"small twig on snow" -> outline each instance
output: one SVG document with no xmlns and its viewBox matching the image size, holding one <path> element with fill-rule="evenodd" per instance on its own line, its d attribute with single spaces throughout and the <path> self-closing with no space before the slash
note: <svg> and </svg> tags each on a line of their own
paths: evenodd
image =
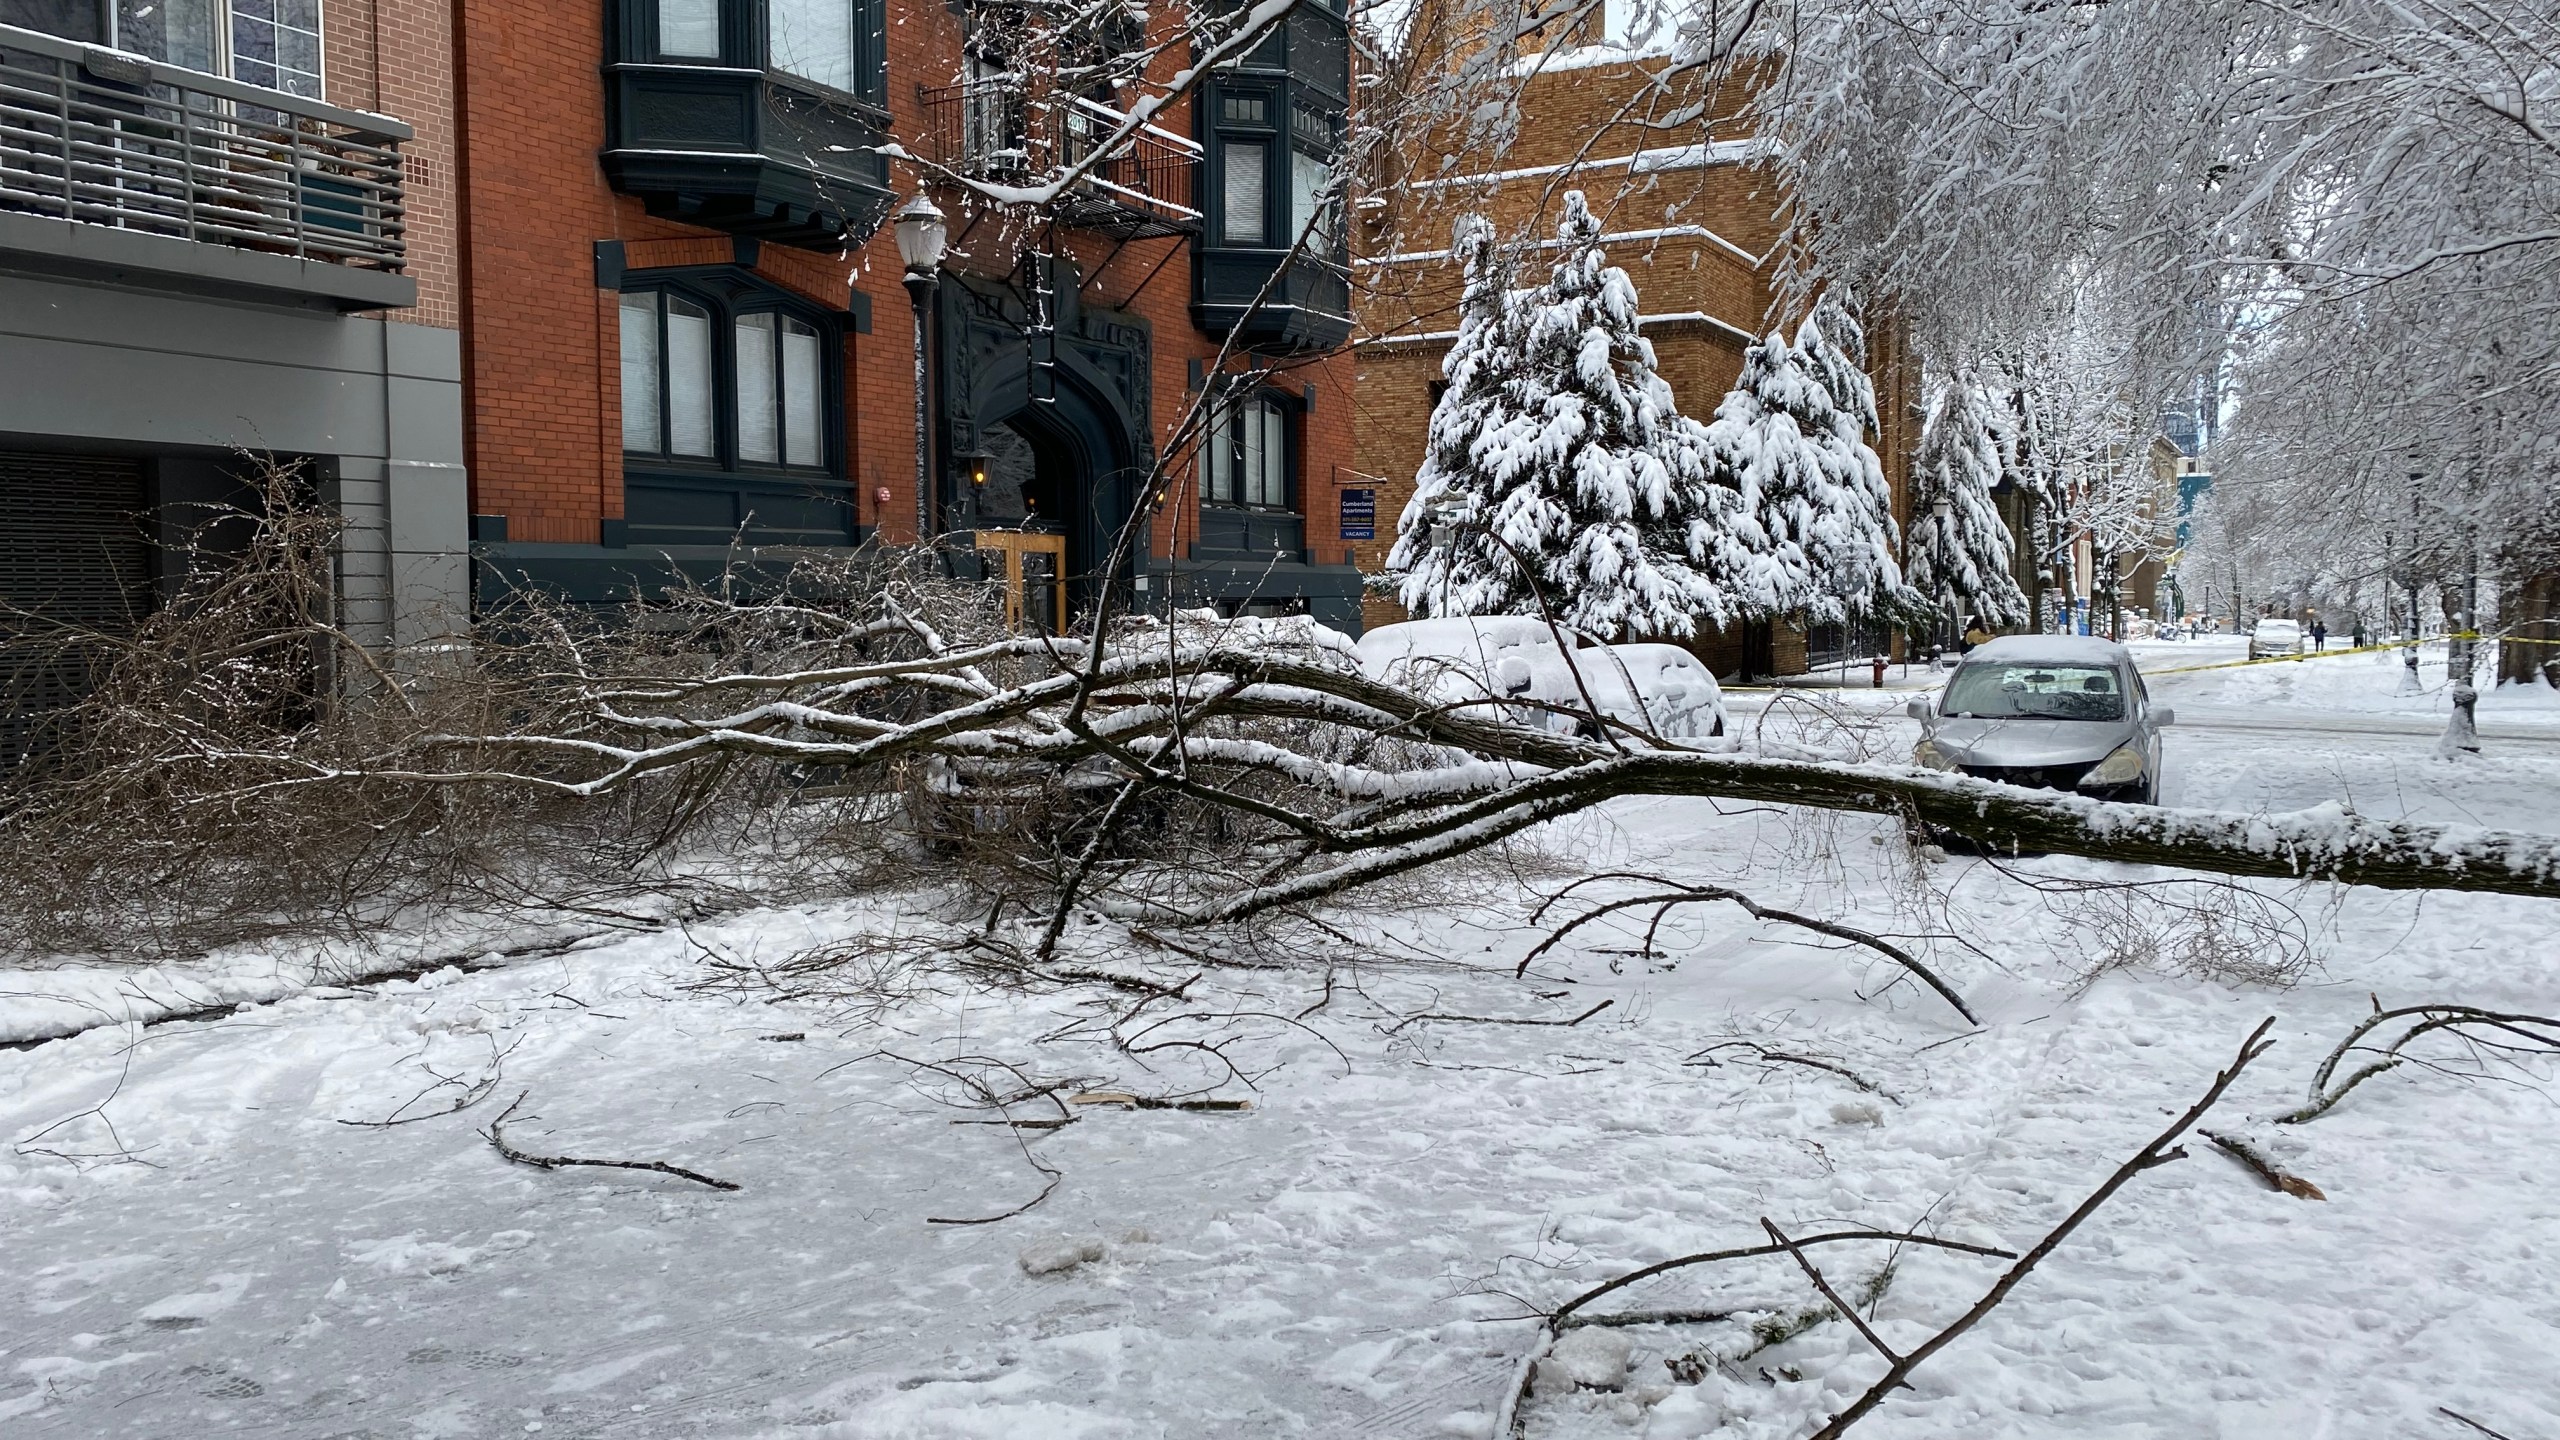
<svg viewBox="0 0 2560 1440">
<path fill-rule="evenodd" d="M 1068 1096 L 1068 1103 L 1080 1105 L 1106 1105 L 1131 1109 L 1231 1113 L 1252 1110 L 1252 1101 L 1244 1099 L 1192 1099 L 1146 1096 L 1123 1092 L 1089 1092 Z"/>
<path fill-rule="evenodd" d="M 1736 1040 L 1717 1044 L 1695 1053 L 1681 1063 L 1715 1067 L 1724 1063 L 1711 1057 L 1714 1051 L 1731 1048 L 1748 1049 L 1765 1061 L 1792 1064 L 1823 1071 L 1841 1077 L 1861 1091 L 1877 1095 L 1897 1105 L 1905 1103 L 1897 1096 L 1845 1066 L 1822 1058 L 1776 1050 L 1753 1041 Z"/>
<path fill-rule="evenodd" d="M 2492 1440 L 2511 1440 L 2511 1438 L 2466 1415 L 2443 1406 L 2438 1406 L 2438 1413 L 2457 1421 L 2484 1435 L 2492 1437 Z"/>
<path fill-rule="evenodd" d="M 1393 1034 L 1413 1023 L 1433 1020 L 1440 1021 L 1504 1025 L 1572 1028 L 1613 1006 L 1615 999 L 1606 999 L 1571 1019 L 1544 1019 L 1480 1016 L 1450 1013 L 1432 1012 L 1408 1016 L 1389 1028 L 1387 1033 Z"/>
<path fill-rule="evenodd" d="M 537 1155 L 514 1148 L 503 1137 L 503 1127 L 528 1096 L 527 1091 L 519 1094 L 483 1134 L 504 1158 L 512 1162 L 548 1170 L 570 1167 L 616 1168 L 667 1174 L 723 1191 L 735 1192 L 741 1189 L 740 1185 L 661 1161 L 632 1161 Z"/>
</svg>

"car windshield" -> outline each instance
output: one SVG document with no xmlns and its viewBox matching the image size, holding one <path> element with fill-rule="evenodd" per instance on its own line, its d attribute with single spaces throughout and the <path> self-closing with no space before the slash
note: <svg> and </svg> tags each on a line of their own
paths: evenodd
<svg viewBox="0 0 2560 1440">
<path fill-rule="evenodd" d="M 2094 665 L 1979 662 L 1962 665 L 1950 681 L 1940 713 L 1953 718 L 2033 718 L 2115 722 L 2125 716 L 2121 678 L 2113 667 Z"/>
</svg>

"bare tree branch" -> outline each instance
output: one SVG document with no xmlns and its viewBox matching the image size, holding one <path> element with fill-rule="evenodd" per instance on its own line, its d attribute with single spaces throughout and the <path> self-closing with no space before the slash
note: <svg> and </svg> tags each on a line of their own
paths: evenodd
<svg viewBox="0 0 2560 1440">
<path fill-rule="evenodd" d="M 1884 1375 L 1848 1407 L 1815 1432 L 1809 1440 L 1835 1440 L 1871 1412 L 1923 1362 L 1953 1342 L 1995 1308 L 2075 1230 L 2139 1173 L 2184 1157 L 2185 1151 L 2174 1143 L 2216 1104 L 2246 1066 L 2270 1048 L 2264 1037 L 2275 1023 L 2272 1015 L 2258 1025 L 2243 1042 L 2233 1062 L 2217 1074 L 2204 1095 L 2123 1164 L 2040 1241 L 2016 1261 L 1970 1309 L 1919 1346 L 1892 1361 Z"/>
</svg>

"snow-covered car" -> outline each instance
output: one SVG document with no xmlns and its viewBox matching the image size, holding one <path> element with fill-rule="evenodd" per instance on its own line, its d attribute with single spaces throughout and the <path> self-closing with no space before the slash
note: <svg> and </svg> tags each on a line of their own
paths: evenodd
<svg viewBox="0 0 2560 1440">
<path fill-rule="evenodd" d="M 1511 720 L 1569 733 L 1593 731 L 1588 708 L 1633 728 L 1673 740 L 1722 735 L 1725 718 L 1720 688 L 1705 667 L 1678 646 L 1649 643 L 1605 645 L 1536 617 L 1486 616 L 1421 620 L 1379 627 L 1363 634 L 1356 647 L 1363 674 L 1448 704 L 1484 703 Z"/>
<path fill-rule="evenodd" d="M 1937 697 L 1911 700 L 1908 712 L 1924 726 L 1912 758 L 1920 766 L 2032 787 L 2074 792 L 2102 799 L 2154 803 L 2159 795 L 2162 728 L 2174 722 L 2173 711 L 2152 705 L 2131 656 L 2121 644 L 2095 637 L 2028 635 L 1997 638 L 1970 651 Z"/>
<path fill-rule="evenodd" d="M 2262 619 L 2257 621 L 2250 635 L 2248 646 L 2248 658 L 2255 659 L 2300 655 L 2304 638 L 2299 622 L 2281 619 Z"/>
<path fill-rule="evenodd" d="M 1593 647 L 1577 655 L 1596 657 L 1582 661 L 1584 679 L 1601 711 L 1667 739 L 1705 738 L 1724 734 L 1725 716 L 1720 687 L 1714 677 L 1692 653 L 1676 645 L 1653 642 L 1632 642 Z"/>
</svg>

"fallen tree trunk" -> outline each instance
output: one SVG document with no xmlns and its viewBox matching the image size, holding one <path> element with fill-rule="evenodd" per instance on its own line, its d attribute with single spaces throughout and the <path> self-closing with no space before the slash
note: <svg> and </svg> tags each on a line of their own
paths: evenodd
<svg viewBox="0 0 2560 1440">
<path fill-rule="evenodd" d="M 2560 898 L 2560 838 L 2364 818 L 2337 804 L 2280 815 L 2238 815 L 2111 803 L 1923 769 L 1686 748 L 1602 714 L 1579 717 L 1587 739 L 1497 698 L 1427 696 L 1365 678 L 1332 632 L 1253 629 L 1194 617 L 1132 624 L 1109 644 L 1021 638 L 956 647 L 893 609 L 852 634 L 907 625 L 914 657 L 644 681 L 564 676 L 570 724 L 541 733 L 420 736 L 388 765 L 334 769 L 276 754 L 217 757 L 269 768 L 265 788 L 358 779 L 443 785 L 522 784 L 591 797 L 741 758 L 830 776 L 829 793 L 902 784 L 923 763 L 952 809 L 1016 823 L 1023 795 L 1063 804 L 1072 829 L 1084 796 L 1152 796 L 1223 812 L 1237 847 L 1207 864 L 1164 858 L 1152 884 L 1084 883 L 1094 857 L 1059 867 L 1059 889 L 1085 907 L 1174 924 L 1224 923 L 1319 899 L 1482 849 L 1540 824 L 1628 796 L 1687 796 L 1889 816 L 1958 833 L 2001 852 L 2062 854 L 2239 876 Z M 1079 837 L 1064 855 L 1087 854 L 1097 842 Z"/>
</svg>

